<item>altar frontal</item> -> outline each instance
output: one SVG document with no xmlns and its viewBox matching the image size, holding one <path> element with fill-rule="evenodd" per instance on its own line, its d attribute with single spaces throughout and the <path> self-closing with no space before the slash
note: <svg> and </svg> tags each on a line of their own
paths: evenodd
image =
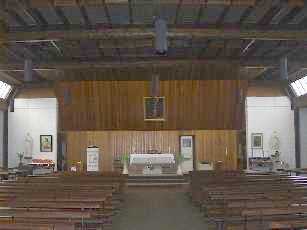
<svg viewBox="0 0 307 230">
<path fill-rule="evenodd" d="M 152 175 L 159 175 L 164 174 L 173 173 L 176 167 L 175 168 L 176 163 L 174 155 L 169 153 L 164 154 L 160 153 L 162 154 L 130 154 L 130 169 L 129 171 L 135 174 Z"/>
</svg>

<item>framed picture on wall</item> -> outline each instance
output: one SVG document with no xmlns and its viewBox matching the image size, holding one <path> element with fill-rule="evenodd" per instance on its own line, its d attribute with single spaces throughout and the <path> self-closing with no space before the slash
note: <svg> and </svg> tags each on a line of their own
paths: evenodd
<svg viewBox="0 0 307 230">
<path fill-rule="evenodd" d="M 252 146 L 251 147 L 255 149 L 262 149 L 263 147 L 263 133 L 252 133 L 251 136 L 251 142 Z"/>
<path fill-rule="evenodd" d="M 53 151 L 52 146 L 52 135 L 40 135 L 40 151 L 43 152 L 51 152 Z"/>
<path fill-rule="evenodd" d="M 147 121 L 164 121 L 165 119 L 165 113 L 164 115 L 165 109 L 165 97 L 144 97 L 144 120 Z"/>
</svg>

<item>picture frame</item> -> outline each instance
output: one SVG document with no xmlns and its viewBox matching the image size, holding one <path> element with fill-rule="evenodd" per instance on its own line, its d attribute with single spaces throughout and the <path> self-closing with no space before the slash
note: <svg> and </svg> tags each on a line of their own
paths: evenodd
<svg viewBox="0 0 307 230">
<path fill-rule="evenodd" d="M 252 149 L 262 149 L 263 147 L 263 133 L 252 133 L 251 136 L 251 145 Z"/>
<path fill-rule="evenodd" d="M 52 135 L 40 135 L 40 152 L 52 152 L 53 150 L 53 142 L 52 138 L 53 139 Z"/>
<path fill-rule="evenodd" d="M 147 121 L 165 121 L 165 97 L 144 97 L 144 120 Z"/>
</svg>

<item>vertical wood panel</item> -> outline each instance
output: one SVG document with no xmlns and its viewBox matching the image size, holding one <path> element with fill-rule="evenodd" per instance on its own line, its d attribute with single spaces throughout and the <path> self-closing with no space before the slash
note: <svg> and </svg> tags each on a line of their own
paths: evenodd
<svg viewBox="0 0 307 230">
<path fill-rule="evenodd" d="M 179 153 L 179 135 L 195 135 L 196 160 L 200 161 L 204 160 L 212 162 L 222 161 L 225 169 L 237 169 L 237 141 L 238 132 L 233 130 L 201 130 L 187 131 L 181 130 L 183 131 L 74 131 L 66 132 L 67 142 L 67 155 L 68 167 L 75 165 L 78 161 L 82 161 L 85 169 L 86 165 L 86 147 L 89 145 L 97 145 L 101 150 L 100 162 L 103 171 L 108 171 L 112 170 L 113 162 L 114 158 L 120 158 L 120 155 L 126 153 L 132 153 L 134 149 L 136 153 L 143 153 L 153 149 L 163 152 L 168 152 L 170 147 L 171 152 Z M 228 156 L 225 152 L 226 146 L 228 150 Z"/>
<path fill-rule="evenodd" d="M 160 81 L 161 96 L 165 96 L 166 100 L 166 121 L 162 122 L 158 122 L 144 121 L 144 113 L 143 96 L 150 96 L 149 89 L 149 82 L 145 81 L 93 81 L 71 82 L 60 82 L 57 86 L 57 96 L 59 100 L 60 114 L 59 112 L 60 127 L 62 131 L 77 130 L 154 130 L 238 130 L 244 128 L 244 100 L 240 100 L 240 91 L 244 92 L 248 85 L 244 82 L 237 80 L 172 80 L 172 81 Z M 64 104 L 63 96 L 66 89 L 70 89 L 72 96 L 72 104 Z"/>
</svg>

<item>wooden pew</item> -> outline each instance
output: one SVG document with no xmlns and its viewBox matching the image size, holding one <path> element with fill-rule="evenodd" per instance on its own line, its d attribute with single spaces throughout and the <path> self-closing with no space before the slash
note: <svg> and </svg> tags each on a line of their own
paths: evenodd
<svg viewBox="0 0 307 230">
<path fill-rule="evenodd" d="M 215 229 L 270 229 L 269 226 L 273 223 L 279 223 L 279 221 L 291 221 L 294 223 L 301 223 L 302 217 L 306 217 L 307 211 L 307 178 L 302 177 L 279 175 L 257 175 L 245 174 L 241 172 L 199 172 L 191 176 L 191 188 L 190 192 L 192 199 L 197 200 L 208 221 L 212 222 Z M 196 199 L 192 197 L 196 195 Z"/>
<path fill-rule="evenodd" d="M 0 229 L 30 229 L 33 224 L 32 229 L 82 229 L 85 225 L 93 229 L 100 229 L 111 224 L 112 220 L 112 216 L 116 214 L 117 207 L 116 206 L 122 199 L 122 193 L 125 187 L 126 177 L 118 174 L 108 173 L 106 174 L 84 174 L 80 175 L 66 174 L 57 174 L 46 177 L 32 177 L 22 178 L 16 181 L 0 183 Z"/>
</svg>

